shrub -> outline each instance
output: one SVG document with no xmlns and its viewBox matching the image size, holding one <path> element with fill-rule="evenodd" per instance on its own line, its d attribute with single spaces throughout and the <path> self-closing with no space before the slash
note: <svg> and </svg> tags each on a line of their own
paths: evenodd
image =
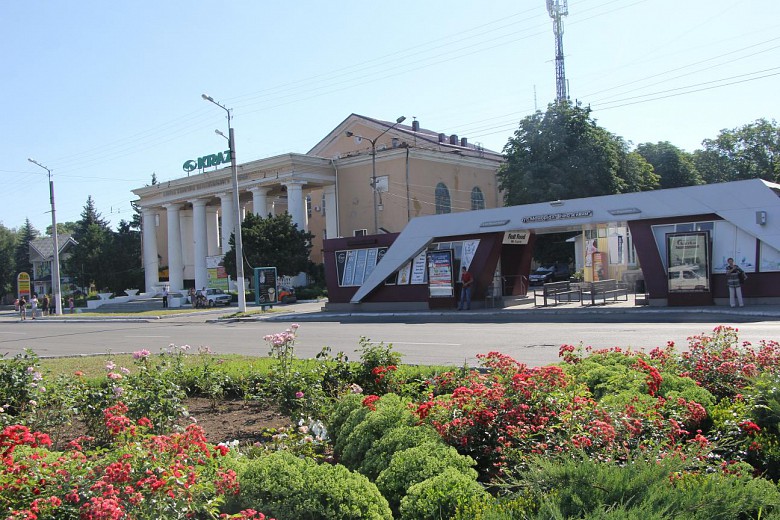
<svg viewBox="0 0 780 520">
<path fill-rule="evenodd" d="M 363 462 L 366 454 L 373 444 L 383 436 L 387 431 L 396 426 L 403 425 L 410 425 L 414 422 L 412 414 L 408 407 L 408 402 L 393 394 L 386 394 L 374 403 L 375 409 L 366 415 L 364 420 L 358 424 L 350 431 L 341 445 L 340 456 L 340 462 L 350 469 L 358 469 Z"/>
<path fill-rule="evenodd" d="M 456 513 L 457 504 L 482 499 L 489 493 L 476 480 L 451 467 L 447 467 L 440 474 L 413 485 L 409 489 L 401 501 L 399 509 L 401 519 L 416 520 L 438 520 L 444 518 L 450 518 Z"/>
<path fill-rule="evenodd" d="M 672 456 L 658 459 L 658 452 L 638 453 L 626 464 L 603 463 L 583 457 L 535 459 L 527 469 L 508 479 L 514 490 L 530 490 L 539 505 L 539 512 L 531 518 L 659 518 L 720 519 L 757 518 L 760 514 L 775 511 L 780 505 L 780 493 L 775 485 L 764 479 L 751 477 L 749 467 L 736 465 L 719 472 L 702 471 L 706 467 L 694 459 Z M 622 511 L 624 516 L 603 515 L 611 510 Z"/>
<path fill-rule="evenodd" d="M 437 443 L 425 443 L 418 446 L 397 452 L 393 456 L 388 467 L 380 473 L 376 481 L 377 486 L 389 503 L 393 511 L 398 511 L 401 501 L 411 486 L 438 475 L 447 468 L 451 468 L 474 480 L 477 478 L 477 473 L 473 468 L 475 461 L 469 457 L 461 455 L 454 448 Z"/>
<path fill-rule="evenodd" d="M 390 392 L 393 381 L 393 375 L 401 361 L 402 355 L 393 351 L 392 345 L 372 344 L 368 338 L 360 337 L 360 346 L 357 350 L 361 353 L 361 368 L 357 376 L 357 382 L 363 389 L 366 394 L 375 394 L 380 395 Z"/>
<path fill-rule="evenodd" d="M 379 440 L 374 443 L 366 453 L 362 463 L 358 469 L 359 472 L 365 475 L 370 479 L 375 480 L 382 471 L 388 467 L 394 453 L 426 443 L 443 443 L 435 430 L 431 427 L 426 425 L 420 426 L 401 425 L 388 430 Z"/>
<path fill-rule="evenodd" d="M 295 520 L 393 520 L 387 502 L 372 483 L 364 476 L 350 471 L 341 465 L 318 464 L 311 460 L 301 459 L 287 452 L 281 451 L 256 459 L 248 460 L 241 465 L 239 472 L 241 494 L 230 502 L 229 510 L 253 508 L 280 519 Z"/>
<path fill-rule="evenodd" d="M 345 428 L 348 422 L 353 426 L 363 418 L 357 416 L 365 416 L 370 411 L 361 405 L 365 396 L 358 394 L 347 394 L 340 399 L 336 404 L 326 422 L 329 435 L 334 445 L 342 438 L 342 431 L 348 434 L 350 430 Z M 352 412 L 356 413 L 356 417 L 351 422 L 350 419 Z"/>
</svg>

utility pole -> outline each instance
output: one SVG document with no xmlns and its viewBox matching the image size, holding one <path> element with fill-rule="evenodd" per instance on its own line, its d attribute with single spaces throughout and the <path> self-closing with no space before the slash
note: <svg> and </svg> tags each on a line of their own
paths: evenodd
<svg viewBox="0 0 780 520">
<path fill-rule="evenodd" d="M 568 0 L 546 0 L 547 8 L 549 15 L 553 20 L 553 27 L 555 38 L 555 57 L 556 79 L 556 102 L 562 102 L 568 100 L 567 85 L 565 74 L 563 46 L 563 26 L 562 17 L 568 15 Z"/>
</svg>

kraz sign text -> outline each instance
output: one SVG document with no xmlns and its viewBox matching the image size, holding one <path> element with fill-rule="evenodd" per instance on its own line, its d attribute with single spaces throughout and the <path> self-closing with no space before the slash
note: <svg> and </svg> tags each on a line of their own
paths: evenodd
<svg viewBox="0 0 780 520">
<path fill-rule="evenodd" d="M 209 155 L 201 157 L 196 160 L 187 160 L 183 165 L 183 170 L 188 173 L 198 169 L 203 169 L 209 167 L 230 163 L 230 151 L 228 150 L 223 152 Z"/>
</svg>

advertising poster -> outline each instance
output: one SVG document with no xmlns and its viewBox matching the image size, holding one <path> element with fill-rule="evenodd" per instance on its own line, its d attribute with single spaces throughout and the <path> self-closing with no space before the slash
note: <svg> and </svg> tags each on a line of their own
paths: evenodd
<svg viewBox="0 0 780 520">
<path fill-rule="evenodd" d="M 605 254 L 600 252 L 592 252 L 592 258 L 593 280 L 598 281 L 607 279 L 607 273 L 605 263 Z"/>
<path fill-rule="evenodd" d="M 452 250 L 428 251 L 428 261 L 429 291 L 430 297 L 450 297 L 454 296 L 454 284 L 452 264 L 452 260 L 453 254 Z"/>
<path fill-rule="evenodd" d="M 398 275 L 397 282 L 400 285 L 405 285 L 409 284 L 410 280 L 411 270 L 411 262 L 406 264 L 398 271 Z"/>
<path fill-rule="evenodd" d="M 206 263 L 208 278 L 208 288 L 217 288 L 227 292 L 229 288 L 229 279 L 224 267 L 223 261 L 224 257 L 221 255 L 214 256 L 206 256 Z M 200 288 L 195 288 L 199 290 Z"/>
<path fill-rule="evenodd" d="M 698 292 L 710 290 L 709 232 L 693 232 L 691 233 L 667 233 L 666 238 L 667 243 L 668 287 L 669 292 Z"/>
<path fill-rule="evenodd" d="M 411 277 L 411 284 L 422 284 L 426 283 L 426 258 L 427 252 L 424 250 L 415 257 L 412 262 Z"/>
<path fill-rule="evenodd" d="M 277 271 L 275 267 L 263 267 L 259 268 L 255 268 L 255 280 L 257 289 L 255 293 L 255 304 L 270 303 L 277 303 L 277 297 L 278 293 L 277 286 Z"/>
</svg>

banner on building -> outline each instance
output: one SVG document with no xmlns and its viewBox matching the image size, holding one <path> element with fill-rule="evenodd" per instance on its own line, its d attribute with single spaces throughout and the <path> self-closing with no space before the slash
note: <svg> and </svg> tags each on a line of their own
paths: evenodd
<svg viewBox="0 0 780 520">
<path fill-rule="evenodd" d="M 224 291 L 229 291 L 229 278 L 224 267 L 224 256 L 220 255 L 206 256 L 206 265 L 208 277 L 208 287 L 221 289 Z"/>
<path fill-rule="evenodd" d="M 428 251 L 428 268 L 429 290 L 430 297 L 434 298 L 439 297 L 454 297 L 454 283 L 452 259 L 453 259 L 453 250 Z"/>
</svg>

